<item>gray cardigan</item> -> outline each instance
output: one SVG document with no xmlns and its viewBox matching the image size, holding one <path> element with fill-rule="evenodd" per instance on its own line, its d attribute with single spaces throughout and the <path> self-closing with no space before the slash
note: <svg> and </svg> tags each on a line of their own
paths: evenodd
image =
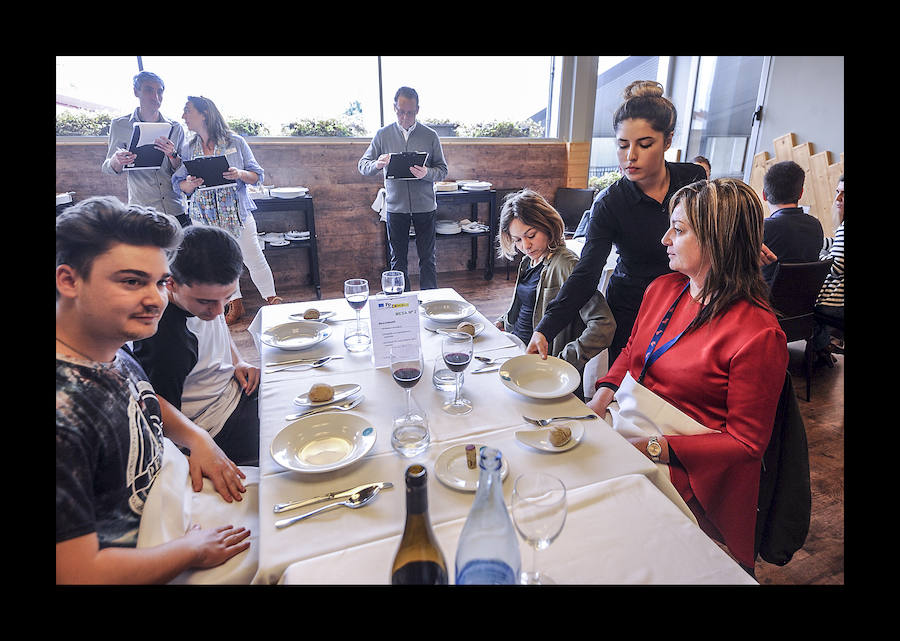
<svg viewBox="0 0 900 641">
<path fill-rule="evenodd" d="M 433 184 L 446 178 L 448 169 L 437 132 L 418 122 L 406 141 L 398 123 L 395 122 L 378 130 L 366 151 L 358 162 L 358 171 L 365 176 L 372 176 L 381 171 L 383 176 L 386 195 L 386 208 L 388 212 L 403 213 L 424 213 L 436 210 L 436 201 Z M 386 178 L 386 167 L 380 170 L 375 167 L 375 163 L 379 156 L 386 153 L 398 153 L 405 151 L 428 152 L 426 163 L 427 172 L 424 178 L 417 180 L 398 180 Z"/>
</svg>

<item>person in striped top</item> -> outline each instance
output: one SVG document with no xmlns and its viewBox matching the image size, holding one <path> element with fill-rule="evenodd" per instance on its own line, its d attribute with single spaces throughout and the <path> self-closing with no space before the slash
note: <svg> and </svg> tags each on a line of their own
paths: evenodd
<svg viewBox="0 0 900 641">
<path fill-rule="evenodd" d="M 816 312 L 833 319 L 842 326 L 844 318 L 844 175 L 840 176 L 836 189 L 834 203 L 837 219 L 839 223 L 833 238 L 825 238 L 823 249 L 820 255 L 822 259 L 832 258 L 833 264 L 825 280 L 816 302 Z M 823 323 L 818 323 L 813 339 L 813 347 L 824 362 L 833 367 L 834 359 L 830 351 L 844 352 L 842 341 L 832 342 L 830 327 Z"/>
</svg>

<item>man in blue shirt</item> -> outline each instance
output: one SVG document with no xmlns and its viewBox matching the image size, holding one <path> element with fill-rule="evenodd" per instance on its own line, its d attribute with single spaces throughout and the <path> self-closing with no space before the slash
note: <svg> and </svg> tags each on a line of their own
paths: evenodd
<svg viewBox="0 0 900 641">
<path fill-rule="evenodd" d="M 420 289 L 437 288 L 435 253 L 435 215 L 437 207 L 433 183 L 444 180 L 448 170 L 438 135 L 435 131 L 416 121 L 419 105 L 418 93 L 410 87 L 401 87 L 395 95 L 394 104 L 397 121 L 379 130 L 358 163 L 358 171 L 366 177 L 383 171 L 386 195 L 387 229 L 391 253 L 391 269 L 404 271 L 406 290 L 411 289 L 407 270 L 410 221 L 415 229 L 419 265 Z M 426 166 L 414 166 L 409 169 L 415 179 L 392 179 L 387 177 L 386 170 L 391 154 L 406 151 L 427 152 Z"/>
<path fill-rule="evenodd" d="M 824 235 L 822 225 L 818 219 L 808 214 L 797 204 L 803 192 L 805 173 L 799 165 L 792 161 L 783 161 L 773 165 L 765 174 L 763 188 L 763 197 L 771 214 L 764 222 L 764 244 L 778 257 L 778 261 L 762 266 L 762 273 L 766 283 L 771 286 L 777 263 L 808 262 L 817 261 L 824 242 Z"/>
</svg>

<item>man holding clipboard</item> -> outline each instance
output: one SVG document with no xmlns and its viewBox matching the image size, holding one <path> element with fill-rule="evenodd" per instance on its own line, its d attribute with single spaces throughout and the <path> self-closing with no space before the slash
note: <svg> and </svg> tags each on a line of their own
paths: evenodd
<svg viewBox="0 0 900 641">
<path fill-rule="evenodd" d="M 438 135 L 435 131 L 416 121 L 419 105 L 418 93 L 410 87 L 401 87 L 394 96 L 394 107 L 398 121 L 380 129 L 359 161 L 358 170 L 363 176 L 372 176 L 379 172 L 383 174 L 386 194 L 387 230 L 391 253 L 391 269 L 403 271 L 407 289 L 411 288 L 408 272 L 408 248 L 410 222 L 414 227 L 419 260 L 420 290 L 437 288 L 435 253 L 435 215 L 437 207 L 433 184 L 446 178 L 448 170 Z"/>
<path fill-rule="evenodd" d="M 120 175 L 125 172 L 128 192 L 128 203 L 151 207 L 159 211 L 176 217 L 183 227 L 190 224 L 181 195 L 175 192 L 171 182 L 171 175 L 182 165 L 178 152 L 184 140 L 184 130 L 178 122 L 164 117 L 159 110 L 163 98 L 164 86 L 162 79 L 154 73 L 142 71 L 133 78 L 134 95 L 139 99 L 139 105 L 132 114 L 113 119 L 110 126 L 107 156 L 101 166 L 101 173 L 109 175 Z M 153 148 L 163 153 L 159 167 L 126 171 L 138 156 L 129 149 L 136 130 L 143 123 L 158 123 L 163 125 L 168 135 L 160 135 L 153 140 Z"/>
</svg>

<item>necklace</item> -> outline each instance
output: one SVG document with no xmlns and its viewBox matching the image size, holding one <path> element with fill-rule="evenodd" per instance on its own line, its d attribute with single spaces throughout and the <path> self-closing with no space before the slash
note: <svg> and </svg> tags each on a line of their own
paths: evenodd
<svg viewBox="0 0 900 641">
<path fill-rule="evenodd" d="M 56 336 L 56 340 L 77 354 L 83 357 L 92 362 L 97 362 L 97 360 L 80 351 Z"/>
</svg>

